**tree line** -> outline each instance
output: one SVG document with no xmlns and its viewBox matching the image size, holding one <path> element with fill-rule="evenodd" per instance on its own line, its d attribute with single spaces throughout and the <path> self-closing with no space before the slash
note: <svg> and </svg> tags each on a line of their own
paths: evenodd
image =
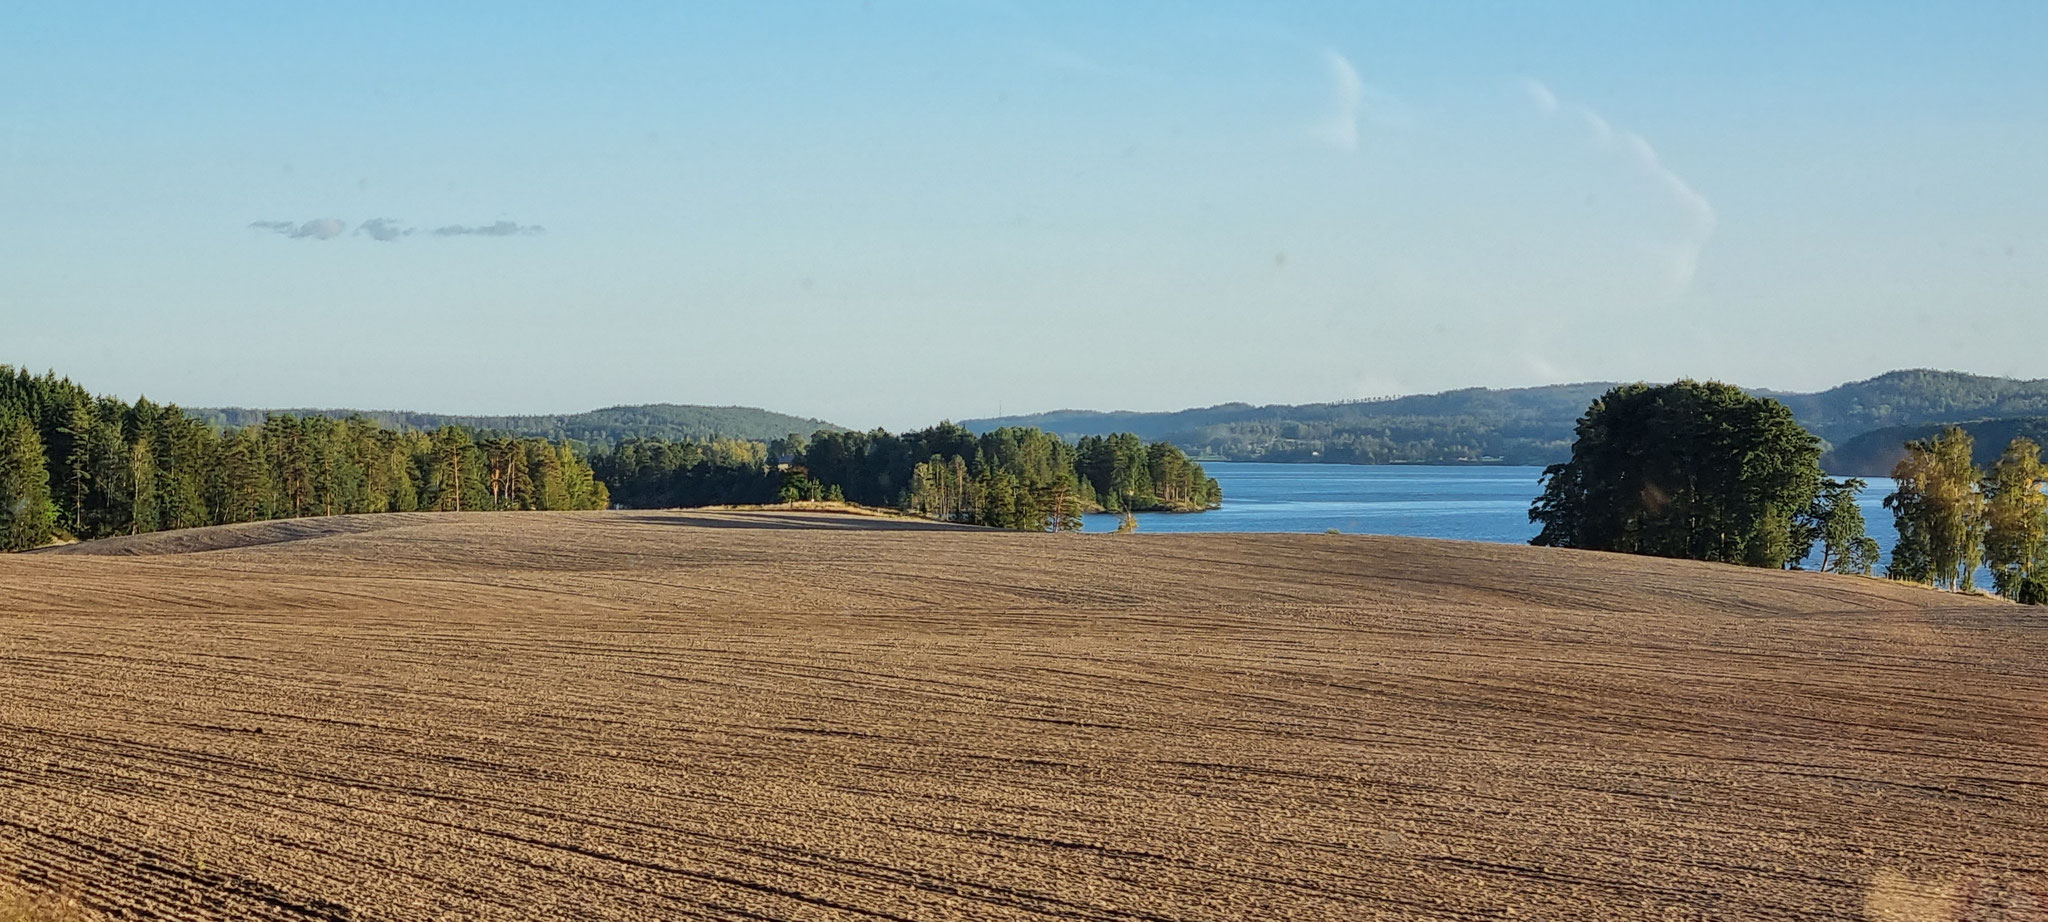
<svg viewBox="0 0 2048 922">
<path fill-rule="evenodd" d="M 599 477 L 612 485 L 614 501 L 625 506 L 647 508 L 678 506 L 832 500 L 900 509 L 935 520 L 1023 530 L 1066 530 L 1078 528 L 1081 514 L 1098 511 L 1201 511 L 1221 504 L 1221 487 L 1179 449 L 1165 442 L 1146 443 L 1132 434 L 1086 437 L 1075 444 L 1033 427 L 1006 427 L 979 435 L 951 422 L 897 435 L 884 430 L 819 432 L 808 438 L 794 434 L 771 442 L 627 440 L 591 458 Z"/>
<path fill-rule="evenodd" d="M 1800 567 L 1818 548 L 1820 569 L 1869 575 L 1881 556 L 1856 501 L 1866 482 L 1825 478 L 1819 469 L 1820 440 L 1797 422 L 1785 404 L 1718 383 L 1681 382 L 1660 386 L 1639 384 L 1617 387 L 1594 402 L 1578 423 L 1570 461 L 1547 467 L 1529 518 L 1542 527 L 1532 543 L 1774 567 Z M 2013 438 L 1988 471 L 1975 464 L 1971 434 L 1953 425 L 1937 436 L 1908 442 L 1893 474 L 1896 489 L 1883 500 L 1899 532 L 1885 576 L 1955 590 L 1973 589 L 1978 569 L 1988 566 L 1996 592 L 2021 603 L 2048 604 L 2048 471 L 2037 442 Z"/>
<path fill-rule="evenodd" d="M 1820 470 L 1821 441 L 1798 423 L 1783 402 L 1751 395 L 1728 384 L 1687 380 L 1659 386 L 1636 384 L 1618 386 L 1594 401 L 1577 425 L 1570 460 L 1544 469 L 1544 487 L 1528 514 L 1542 528 L 1531 543 L 1780 568 L 1797 566 L 1820 547 L 1823 567 L 1839 572 L 1869 573 L 1879 555 L 1856 501 L 1862 480 L 1828 480 Z"/>
<path fill-rule="evenodd" d="M 388 429 L 362 418 L 272 416 L 261 423 L 219 430 L 171 405 L 94 396 L 67 379 L 0 367 L 0 549 L 19 551 L 67 536 L 82 539 L 298 516 L 426 510 L 468 511 L 606 508 L 611 500 L 590 466 L 568 443 L 479 433 L 454 425 L 426 431 Z"/>
<path fill-rule="evenodd" d="M 1974 439 L 1961 428 L 1948 427 L 1942 434 L 1906 443 L 1906 455 L 1894 468 L 1895 491 L 1883 501 L 1897 521 L 1899 537 L 1886 572 L 1890 577 L 1961 590 L 1973 589 L 1978 568 L 1988 566 L 1996 592 L 2016 601 L 2048 605 L 2048 492 L 2048 468 L 2044 468 L 2039 445 L 2028 438 L 2013 438 L 1987 472 L 1973 462 Z"/>
<path fill-rule="evenodd" d="M 579 413 L 554 415 L 457 415 L 409 411 L 295 408 L 265 409 L 231 408 L 185 408 L 186 412 L 218 428 L 234 428 L 259 423 L 272 416 L 322 416 L 339 420 L 359 415 L 385 428 L 432 430 L 455 425 L 477 432 L 489 432 L 587 445 L 610 444 L 629 438 L 658 438 L 686 441 L 732 438 L 769 440 L 791 430 L 808 431 L 840 428 L 827 422 L 748 407 L 650 404 L 611 407 Z"/>
</svg>

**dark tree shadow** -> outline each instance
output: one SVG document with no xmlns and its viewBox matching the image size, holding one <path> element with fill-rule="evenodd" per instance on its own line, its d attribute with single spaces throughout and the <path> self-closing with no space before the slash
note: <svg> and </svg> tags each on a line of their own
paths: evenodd
<svg viewBox="0 0 2048 922">
<path fill-rule="evenodd" d="M 682 512 L 659 515 L 639 515 L 627 517 L 626 521 L 649 524 L 693 527 L 768 530 L 910 531 L 990 531 L 980 527 L 913 519 L 840 515 L 829 513 L 745 512 Z"/>
</svg>

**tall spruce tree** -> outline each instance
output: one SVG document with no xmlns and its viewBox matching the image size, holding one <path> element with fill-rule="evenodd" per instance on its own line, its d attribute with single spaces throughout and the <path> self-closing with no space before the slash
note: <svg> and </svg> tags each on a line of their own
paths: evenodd
<svg viewBox="0 0 2048 922">
<path fill-rule="evenodd" d="M 0 550 L 23 550 L 41 546 L 51 540 L 56 517 L 49 486 L 49 472 L 41 438 L 36 425 L 23 414 L 0 418 Z"/>
</svg>

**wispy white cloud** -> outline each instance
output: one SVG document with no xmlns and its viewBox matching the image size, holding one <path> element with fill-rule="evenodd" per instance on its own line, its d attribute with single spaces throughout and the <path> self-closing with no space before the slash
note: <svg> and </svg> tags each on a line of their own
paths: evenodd
<svg viewBox="0 0 2048 922">
<path fill-rule="evenodd" d="M 545 228 L 537 225 L 521 225 L 509 220 L 500 220 L 489 225 L 473 226 L 452 225 L 436 228 L 432 233 L 437 236 L 479 236 L 498 237 L 528 235 L 537 235 L 545 233 Z"/>
<path fill-rule="evenodd" d="M 1686 229 L 1682 240 L 1666 251 L 1672 284 L 1678 291 L 1688 288 L 1696 275 L 1701 254 L 1717 229 L 1718 217 L 1716 210 L 1708 199 L 1667 165 L 1651 143 L 1637 132 L 1615 127 L 1605 116 L 1585 105 L 1564 106 L 1545 83 L 1524 77 L 1522 85 L 1533 106 L 1546 115 L 1568 110 L 1585 124 L 1596 147 L 1616 153 L 1633 168 L 1662 188 L 1686 218 Z"/>
<path fill-rule="evenodd" d="M 1582 107 L 1575 107 L 1574 111 L 1583 120 L 1590 130 L 1597 144 L 1602 147 L 1607 147 L 1613 143 L 1615 132 L 1612 126 L 1604 117 L 1589 109 Z"/>
<path fill-rule="evenodd" d="M 379 242 L 390 242 L 412 234 L 415 229 L 410 227 L 400 227 L 397 219 L 375 218 L 363 222 L 356 230 L 356 234 L 366 234 Z"/>
<path fill-rule="evenodd" d="M 300 223 L 289 221 L 258 221 L 250 223 L 249 228 L 269 231 L 294 239 L 328 240 L 340 235 L 348 228 L 346 222 L 336 218 L 319 218 Z"/>
<path fill-rule="evenodd" d="M 300 223 L 282 220 L 250 222 L 249 228 L 271 232 L 293 239 L 331 240 L 350 230 L 348 222 L 338 218 L 320 218 Z M 441 226 L 431 231 L 431 235 L 441 237 L 465 236 L 500 237 L 541 235 L 546 229 L 538 225 L 523 225 L 507 220 L 500 220 L 491 224 L 474 226 L 456 225 Z M 365 236 L 380 242 L 393 242 L 415 234 L 417 229 L 390 218 L 371 218 L 355 226 L 354 235 Z"/>
<path fill-rule="evenodd" d="M 1316 135 L 1341 150 L 1356 151 L 1359 144 L 1359 121 L 1366 94 L 1366 85 L 1348 59 L 1337 51 L 1325 49 L 1324 53 L 1325 61 L 1335 98 L 1335 108 L 1331 115 L 1315 127 Z"/>
</svg>

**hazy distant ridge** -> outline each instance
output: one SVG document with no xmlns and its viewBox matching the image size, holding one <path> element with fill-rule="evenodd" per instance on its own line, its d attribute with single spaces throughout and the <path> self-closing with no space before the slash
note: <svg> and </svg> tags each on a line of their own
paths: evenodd
<svg viewBox="0 0 2048 922">
<path fill-rule="evenodd" d="M 558 415 L 473 416 L 384 410 L 203 408 L 186 410 L 190 415 L 218 426 L 238 427 L 258 423 L 271 414 L 344 418 L 358 414 L 391 428 L 432 429 L 444 425 L 458 425 L 476 429 L 509 432 L 524 437 L 576 440 L 587 443 L 611 443 L 630 438 L 660 438 L 674 440 L 700 440 L 715 437 L 762 440 L 843 428 L 821 420 L 794 416 L 752 407 L 654 404 L 612 407 L 582 413 Z"/>
<path fill-rule="evenodd" d="M 1576 421 L 1591 401 L 1613 386 L 1609 381 L 1508 389 L 1469 388 L 1422 395 L 1297 405 L 1231 403 L 1166 412 L 1065 410 L 962 421 L 977 433 L 1004 426 L 1034 426 L 1069 439 L 1122 432 L 1173 443 L 1204 458 L 1367 463 L 1481 463 L 1548 464 L 1568 457 Z M 1945 423 L 1968 423 L 1989 439 L 2005 432 L 2048 432 L 2019 418 L 2048 417 L 2048 382 L 1923 369 L 1893 372 L 1811 393 L 1752 390 L 1787 403 L 1799 420 L 1835 448 L 1825 462 L 1831 472 L 1876 475 L 1887 472 L 1898 441 L 1927 434 Z M 605 443 L 638 437 L 697 440 L 718 437 L 760 440 L 844 428 L 828 422 L 749 407 L 652 404 L 561 415 L 473 416 L 397 411 L 215 408 L 187 411 L 215 425 L 238 426 L 259 422 L 269 413 L 342 417 L 358 413 L 389 427 L 427 429 L 450 423 L 535 437 Z"/>
<path fill-rule="evenodd" d="M 1577 417 L 1613 383 L 1596 382 L 1513 389 L 1474 388 L 1379 400 L 1263 406 L 1235 403 L 1170 412 L 1107 412 L 1072 410 L 964 421 L 977 432 L 1005 425 L 1033 425 L 1070 437 L 1124 430 L 1173 442 L 1198 455 L 1242 460 L 1547 464 L 1567 458 Z M 1784 401 L 1806 427 L 1834 445 L 1874 430 L 2006 417 L 2048 415 L 2048 380 L 2026 380 L 1914 368 L 1892 372 L 1813 393 L 1752 391 Z M 1881 452 L 1859 451 L 1851 472 L 1869 474 Z"/>
</svg>

